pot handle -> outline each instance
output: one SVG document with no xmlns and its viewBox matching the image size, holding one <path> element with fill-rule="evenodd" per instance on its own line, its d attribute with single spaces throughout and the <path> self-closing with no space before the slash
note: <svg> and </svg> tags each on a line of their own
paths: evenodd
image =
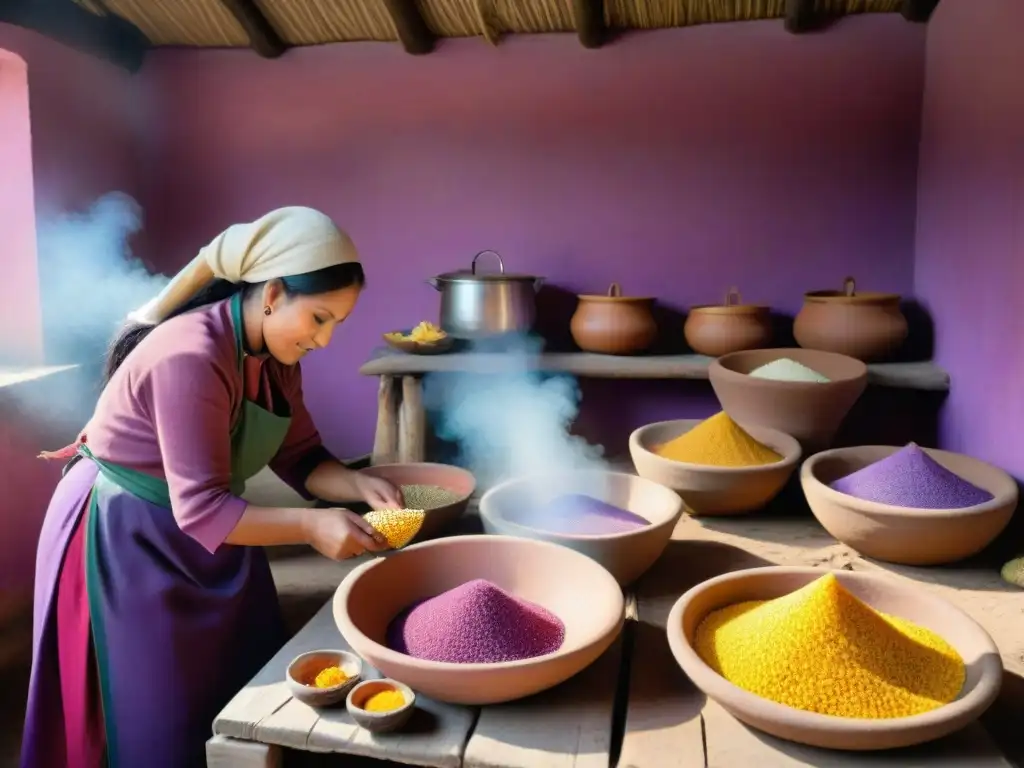
<svg viewBox="0 0 1024 768">
<path fill-rule="evenodd" d="M 425 283 L 432 287 L 436 290 L 440 290 L 440 281 L 436 277 L 432 277 L 425 280 Z"/>
<path fill-rule="evenodd" d="M 855 279 L 851 276 L 847 276 L 844 280 L 844 292 L 845 296 L 850 297 L 854 296 L 856 291 L 856 284 Z"/>
<path fill-rule="evenodd" d="M 499 266 L 499 272 L 504 275 L 504 265 L 501 256 L 496 251 L 489 249 L 481 251 L 476 254 L 472 260 L 471 269 L 472 274 L 476 274 L 476 264 L 478 259 L 485 254 L 492 254 L 497 258 Z"/>
<path fill-rule="evenodd" d="M 725 306 L 742 305 L 742 297 L 737 287 L 733 286 L 727 292 L 724 302 Z"/>
<path fill-rule="evenodd" d="M 617 282 L 613 282 L 610 286 L 607 293 L 607 297 L 621 297 L 621 287 Z"/>
</svg>

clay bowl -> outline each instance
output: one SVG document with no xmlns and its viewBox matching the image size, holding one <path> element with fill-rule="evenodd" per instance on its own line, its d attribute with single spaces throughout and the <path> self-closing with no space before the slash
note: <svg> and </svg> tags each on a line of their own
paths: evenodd
<svg viewBox="0 0 1024 768">
<path fill-rule="evenodd" d="M 585 470 L 555 475 L 511 479 L 491 488 L 480 498 L 479 511 L 485 532 L 516 536 L 550 542 L 568 547 L 593 559 L 609 571 L 621 585 L 628 585 L 649 569 L 664 551 L 682 511 L 682 503 L 677 494 L 653 481 L 627 473 Z M 531 520 L 531 511 L 540 509 L 551 500 L 565 494 L 585 494 L 645 518 L 651 525 L 626 532 L 588 535 L 564 533 L 545 529 L 536 518 Z"/>
<path fill-rule="evenodd" d="M 797 348 L 774 348 L 736 352 L 723 356 L 712 362 L 709 368 L 709 378 L 716 395 L 727 413 L 745 428 L 752 426 L 763 426 L 778 430 L 796 438 L 806 453 L 828 447 L 849 411 L 865 389 L 867 382 L 867 366 L 859 360 L 836 353 Z M 789 358 L 822 374 L 830 380 L 826 383 L 777 381 L 748 376 L 749 371 L 780 358 Z"/>
<path fill-rule="evenodd" d="M 362 662 L 356 655 L 340 650 L 317 650 L 300 654 L 290 663 L 286 672 L 286 682 L 289 690 L 293 697 L 308 705 L 316 707 L 327 707 L 344 700 L 351 689 L 359 682 L 362 672 Z M 338 666 L 348 675 L 348 679 L 338 685 L 327 688 L 318 688 L 312 685 L 318 673 L 329 666 Z"/>
<path fill-rule="evenodd" d="M 778 430 L 756 426 L 746 428 L 750 435 L 783 456 L 783 461 L 761 466 L 745 467 L 720 467 L 680 462 L 664 458 L 653 452 L 655 447 L 672 440 L 696 427 L 703 420 L 687 419 L 653 423 L 632 431 L 629 441 L 630 454 L 639 475 L 674 490 L 682 497 L 690 511 L 696 515 L 731 515 L 745 513 L 762 508 L 780 492 L 794 472 L 801 456 L 801 447 L 796 439 Z"/>
<path fill-rule="evenodd" d="M 338 587 L 333 600 L 334 617 L 341 633 L 353 650 L 388 677 L 401 681 L 418 692 L 439 701 L 470 705 L 482 705 L 515 700 L 550 688 L 578 673 L 598 658 L 618 636 L 624 622 L 624 598 L 620 587 L 608 571 L 591 559 L 568 548 L 546 542 L 514 537 L 487 535 L 468 535 L 426 541 L 385 557 L 376 558 L 353 569 Z M 387 648 L 385 631 L 393 618 L 412 603 L 444 592 L 474 579 L 486 579 L 518 597 L 536 603 L 557 615 L 565 625 L 565 639 L 559 651 L 537 657 L 510 662 L 462 664 L 426 661 Z"/>
<path fill-rule="evenodd" d="M 358 470 L 362 473 L 388 480 L 396 485 L 435 485 L 459 494 L 460 498 L 453 503 L 425 511 L 425 518 L 419 533 L 412 539 L 411 544 L 431 538 L 443 532 L 457 521 L 464 514 L 470 498 L 476 489 L 476 482 L 472 473 L 459 467 L 437 463 L 422 462 L 418 463 L 401 463 L 377 465 Z"/>
<path fill-rule="evenodd" d="M 413 712 L 416 698 L 414 692 L 407 686 L 395 680 L 385 679 L 376 679 L 361 682 L 349 691 L 346 701 L 347 711 L 356 723 L 368 731 L 378 733 L 393 731 L 403 726 L 409 719 Z M 369 711 L 364 708 L 368 700 L 374 695 L 384 691 L 398 691 L 404 696 L 405 704 L 397 709 L 384 712 Z"/>
<path fill-rule="evenodd" d="M 400 351 L 412 354 L 438 354 L 448 352 L 454 346 L 454 338 L 449 335 L 434 342 L 420 342 L 393 337 L 388 332 L 381 336 L 389 346 Z M 392 332 L 400 334 L 407 334 L 409 329 Z"/>
<path fill-rule="evenodd" d="M 697 687 L 743 723 L 780 738 L 817 747 L 847 750 L 879 750 L 915 745 L 955 732 L 980 716 L 997 697 L 1002 681 L 1002 662 L 994 642 L 984 629 L 960 609 L 928 590 L 903 580 L 877 574 L 839 570 L 833 572 L 845 588 L 874 609 L 912 621 L 940 635 L 958 651 L 967 666 L 966 680 L 959 697 L 950 703 L 925 714 L 889 719 L 864 719 L 829 716 L 795 709 L 754 695 L 725 680 L 702 661 L 692 645 L 695 629 L 709 612 L 741 601 L 771 599 L 787 594 L 822 576 L 827 570 L 809 567 L 763 567 L 732 572 L 704 581 L 683 594 L 671 609 L 667 623 L 668 642 L 675 659 Z"/>
<path fill-rule="evenodd" d="M 829 485 L 836 480 L 886 457 L 901 449 L 893 446 L 859 446 L 831 450 L 812 455 L 803 465 L 800 475 L 803 490 L 813 514 L 829 534 L 866 556 L 889 562 L 910 565 L 934 565 L 954 562 L 979 552 L 999 535 L 1010 521 L 1018 502 L 1017 483 L 1005 471 L 983 461 L 953 452 L 922 448 L 930 457 L 950 471 L 993 494 L 993 499 L 985 503 L 958 509 L 930 509 L 899 507 L 860 499 L 832 489 Z"/>
</svg>

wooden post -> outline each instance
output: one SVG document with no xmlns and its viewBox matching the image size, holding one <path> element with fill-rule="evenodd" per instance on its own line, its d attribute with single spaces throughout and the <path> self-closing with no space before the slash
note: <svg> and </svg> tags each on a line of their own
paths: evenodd
<svg viewBox="0 0 1024 768">
<path fill-rule="evenodd" d="M 379 377 L 378 408 L 376 431 L 371 461 L 372 465 L 391 463 L 397 461 L 398 451 L 399 404 L 400 393 L 396 384 L 396 377 L 384 374 Z"/>
<path fill-rule="evenodd" d="M 425 460 L 426 424 L 426 416 L 423 404 L 422 387 L 422 378 L 415 376 L 403 376 L 402 381 L 402 400 L 399 412 L 398 449 L 399 462 L 421 462 Z"/>
<path fill-rule="evenodd" d="M 206 742 L 206 760 L 207 768 L 280 768 L 282 764 L 282 749 L 277 746 L 228 738 L 220 735 L 215 735 Z"/>
</svg>

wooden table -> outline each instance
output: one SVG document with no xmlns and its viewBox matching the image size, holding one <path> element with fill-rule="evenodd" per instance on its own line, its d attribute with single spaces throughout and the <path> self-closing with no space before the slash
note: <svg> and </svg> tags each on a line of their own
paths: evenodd
<svg viewBox="0 0 1024 768">
<path fill-rule="evenodd" d="M 937 766 L 981 768 L 1012 768 L 981 723 L 975 723 L 949 737 L 916 748 L 875 753 L 842 753 L 803 747 L 750 730 L 696 690 L 670 655 L 664 627 L 671 604 L 689 587 L 723 572 L 771 563 L 892 572 L 894 578 L 910 578 L 956 602 L 991 632 L 1010 671 L 1024 672 L 1020 618 L 1024 613 L 1024 592 L 995 591 L 999 575 L 985 571 L 890 567 L 868 561 L 828 537 L 812 518 L 765 514 L 742 519 L 699 520 L 683 516 L 664 555 L 627 595 L 627 625 L 620 639 L 593 665 L 562 685 L 524 700 L 480 708 L 447 705 L 419 697 L 420 710 L 405 732 L 375 737 L 355 727 L 343 709 L 317 711 L 290 698 L 283 682 L 286 665 L 296 654 L 318 647 L 346 648 L 327 604 L 218 715 L 208 750 L 209 765 L 221 768 L 264 768 L 281 764 L 282 748 L 363 756 L 401 763 L 448 768 L 791 768 L 802 766 L 857 768 Z M 463 532 L 473 531 L 478 522 L 471 514 Z"/>
<path fill-rule="evenodd" d="M 379 377 L 378 414 L 372 460 L 373 464 L 423 461 L 426 453 L 427 423 L 423 402 L 422 379 L 425 374 L 449 372 L 491 374 L 522 370 L 524 365 L 534 370 L 566 373 L 581 377 L 633 379 L 677 379 L 706 380 L 712 358 L 701 355 L 671 355 L 617 356 L 578 352 L 537 354 L 528 356 L 493 353 L 460 352 L 434 355 L 414 355 L 383 347 L 376 350 L 360 369 L 360 374 Z M 900 362 L 869 365 L 869 385 L 929 391 L 948 391 L 950 383 L 949 374 L 931 362 Z"/>
</svg>

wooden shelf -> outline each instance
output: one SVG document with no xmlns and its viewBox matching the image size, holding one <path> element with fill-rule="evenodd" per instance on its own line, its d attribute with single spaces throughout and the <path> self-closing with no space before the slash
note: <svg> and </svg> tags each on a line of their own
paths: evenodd
<svg viewBox="0 0 1024 768">
<path fill-rule="evenodd" d="M 706 380 L 712 358 L 701 355 L 612 356 L 580 352 L 544 353 L 528 358 L 529 369 L 568 373 L 580 377 L 637 379 L 681 379 Z M 523 357 L 493 353 L 474 353 L 458 352 L 434 355 L 416 355 L 400 352 L 387 347 L 375 349 L 369 361 L 360 368 L 360 374 L 371 376 L 398 376 L 422 374 L 432 372 L 464 372 L 497 373 L 522 369 Z M 885 387 L 931 391 L 949 391 L 950 375 L 931 361 L 882 363 L 869 365 L 869 383 Z"/>
</svg>

